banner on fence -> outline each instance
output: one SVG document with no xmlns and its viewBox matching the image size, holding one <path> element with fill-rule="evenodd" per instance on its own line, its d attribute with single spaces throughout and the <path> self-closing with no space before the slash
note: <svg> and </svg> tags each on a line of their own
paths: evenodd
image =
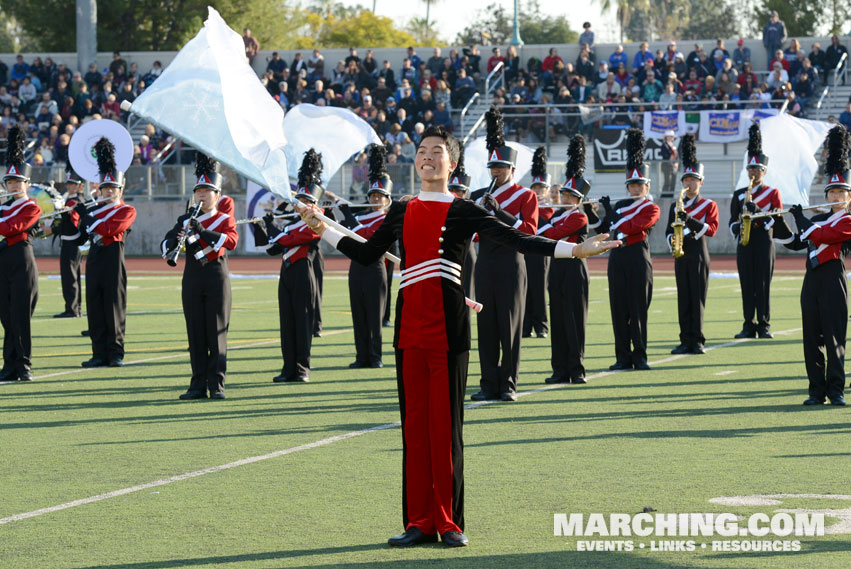
<svg viewBox="0 0 851 569">
<path fill-rule="evenodd" d="M 667 131 L 672 131 L 676 137 L 683 136 L 686 132 L 686 126 L 685 113 L 682 111 L 652 111 L 644 113 L 644 130 L 646 138 L 662 139 Z"/>
<path fill-rule="evenodd" d="M 708 110 L 700 112 L 700 125 L 698 138 L 702 142 L 726 143 L 747 140 L 749 127 L 755 121 L 777 115 L 778 109 L 757 109 L 755 110 L 717 111 Z"/>
</svg>

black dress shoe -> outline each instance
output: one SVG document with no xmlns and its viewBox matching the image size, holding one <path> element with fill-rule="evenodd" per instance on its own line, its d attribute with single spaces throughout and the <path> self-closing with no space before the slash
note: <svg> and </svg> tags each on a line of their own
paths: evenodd
<svg viewBox="0 0 851 569">
<path fill-rule="evenodd" d="M 820 405 L 824 404 L 824 400 L 813 397 L 808 397 L 803 403 L 803 405 L 808 406 L 816 405 Z"/>
<path fill-rule="evenodd" d="M 557 384 L 570 383 L 570 377 L 563 377 L 553 376 L 545 379 L 545 383 L 550 384 Z"/>
<path fill-rule="evenodd" d="M 617 362 L 609 367 L 609 370 L 614 371 L 629 370 L 633 368 L 633 363 Z"/>
<path fill-rule="evenodd" d="M 393 325 L 390 320 L 385 320 L 382 322 L 382 326 L 385 327 L 392 327 Z"/>
<path fill-rule="evenodd" d="M 109 360 L 108 365 L 110 367 L 122 367 L 125 365 L 122 358 L 114 358 Z"/>
<path fill-rule="evenodd" d="M 691 347 L 691 351 L 690 353 L 698 355 L 701 355 L 706 353 L 705 349 L 703 344 L 697 343 L 699 344 L 696 344 Z"/>
<path fill-rule="evenodd" d="M 522 338 L 531 338 L 532 336 L 532 334 L 530 333 L 524 333 L 523 335 L 522 333 Z"/>
<path fill-rule="evenodd" d="M 772 339 L 773 335 L 767 330 L 759 330 L 757 333 L 759 338 L 762 339 Z"/>
<path fill-rule="evenodd" d="M 61 313 L 53 315 L 53 318 L 74 318 L 78 316 L 75 313 L 66 311 Z"/>
<path fill-rule="evenodd" d="M 370 363 L 370 367 L 373 368 L 383 368 L 384 366 L 383 362 L 380 360 L 375 360 Z"/>
<path fill-rule="evenodd" d="M 511 391 L 507 391 L 507 392 L 502 393 L 500 397 L 500 400 L 504 402 L 513 402 L 517 400 L 517 396 L 515 392 Z"/>
<path fill-rule="evenodd" d="M 226 399 L 225 393 L 220 391 L 219 392 L 215 392 L 211 393 L 210 398 L 211 399 L 217 400 L 221 400 Z"/>
<path fill-rule="evenodd" d="M 109 364 L 107 361 L 101 358 L 97 357 L 93 357 L 88 360 L 83 362 L 82 362 L 81 366 L 86 368 L 105 367 Z"/>
<path fill-rule="evenodd" d="M 671 354 L 684 354 L 691 353 L 691 351 L 689 347 L 684 344 L 681 344 L 671 350 Z"/>
<path fill-rule="evenodd" d="M 489 401 L 498 400 L 499 398 L 494 395 L 488 394 L 482 391 L 477 392 L 471 395 L 471 400 L 476 401 Z"/>
<path fill-rule="evenodd" d="M 320 331 L 316 331 L 312 333 L 314 338 L 318 338 L 322 337 L 322 335 Z"/>
<path fill-rule="evenodd" d="M 33 379 L 33 375 L 31 371 L 27 369 L 22 372 L 21 371 L 18 375 L 18 381 L 26 382 L 34 380 Z M 843 406 L 844 404 L 844 399 L 843 401 Z"/>
<path fill-rule="evenodd" d="M 846 402 L 844 396 L 841 395 L 830 399 L 831 405 L 838 406 L 846 406 Z"/>
<path fill-rule="evenodd" d="M 470 543 L 468 539 L 463 533 L 455 531 L 449 531 L 441 534 L 441 538 L 444 544 L 449 547 L 461 547 L 466 546 Z"/>
<path fill-rule="evenodd" d="M 634 361 L 633 365 L 634 369 L 639 370 L 651 370 L 651 368 L 648 364 L 646 360 L 642 359 Z"/>
<path fill-rule="evenodd" d="M 190 390 L 179 396 L 179 400 L 187 400 L 204 399 L 208 398 L 206 392 L 200 391 L 192 391 Z"/>
<path fill-rule="evenodd" d="M 537 335 L 538 338 L 546 338 L 548 337 L 548 333 L 546 332 L 541 332 L 537 333 Z M 455 533 L 453 532 L 447 532 L 450 533 Z M 463 534 L 459 534 L 462 535 L 463 538 Z"/>
<path fill-rule="evenodd" d="M 82 332 L 81 330 L 81 335 L 85 337 L 89 337 L 90 335 L 90 331 L 88 330 L 83 330 Z"/>
<path fill-rule="evenodd" d="M 400 535 L 388 538 L 388 545 L 396 547 L 408 547 L 425 543 L 436 543 L 438 540 L 438 534 L 427 534 L 418 528 L 412 527 Z"/>
<path fill-rule="evenodd" d="M 290 381 L 288 377 L 281 373 L 280 375 L 276 376 L 273 378 L 273 382 L 277 383 L 281 383 Z"/>
<path fill-rule="evenodd" d="M 571 383 L 574 384 L 585 384 L 587 383 L 587 379 L 582 376 L 578 376 L 580 377 L 575 377 L 571 379 Z"/>
<path fill-rule="evenodd" d="M 298 375 L 290 379 L 289 381 L 294 382 L 298 382 L 305 383 L 309 382 L 309 375 L 304 374 L 306 375 Z"/>
<path fill-rule="evenodd" d="M 368 364 L 363 363 L 358 361 L 356 361 L 351 363 L 347 366 L 351 369 L 356 369 L 369 367 Z"/>
<path fill-rule="evenodd" d="M 740 339 L 747 338 L 756 338 L 756 331 L 743 328 L 740 332 L 735 335 L 734 334 L 734 338 Z"/>
<path fill-rule="evenodd" d="M 0 372 L 0 381 L 17 381 L 17 373 L 11 369 L 3 368 Z"/>
</svg>

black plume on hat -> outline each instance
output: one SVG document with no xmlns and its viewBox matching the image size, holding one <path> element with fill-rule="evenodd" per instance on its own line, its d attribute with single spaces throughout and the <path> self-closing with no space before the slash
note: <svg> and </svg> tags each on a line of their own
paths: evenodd
<svg viewBox="0 0 851 569">
<path fill-rule="evenodd" d="M 115 148 L 111 141 L 106 137 L 102 137 L 95 145 L 96 161 L 97 159 L 98 168 L 101 175 L 108 174 L 116 175 L 116 169 L 117 171 L 114 153 L 115 153 Z"/>
<path fill-rule="evenodd" d="M 300 168 L 298 174 L 298 188 L 308 187 L 312 184 L 321 184 L 322 163 L 321 158 L 321 154 L 317 153 L 312 147 L 305 154 Z"/>
<path fill-rule="evenodd" d="M 825 163 L 825 173 L 829 175 L 832 174 L 845 172 L 849 167 L 848 161 L 849 149 L 849 139 L 847 130 L 841 125 L 835 125 L 829 132 L 827 138 L 827 149 L 828 153 Z"/>
<path fill-rule="evenodd" d="M 389 177 L 386 168 L 386 147 L 381 144 L 373 144 L 369 150 L 369 159 L 368 157 L 369 169 L 368 178 L 370 182 L 374 182 L 386 177 Z"/>
<path fill-rule="evenodd" d="M 755 157 L 759 158 L 762 154 L 762 143 L 761 132 L 758 124 L 755 123 L 750 126 L 749 131 L 749 136 L 747 148 L 747 153 L 749 157 Z"/>
<path fill-rule="evenodd" d="M 6 166 L 14 165 L 19 166 L 24 164 L 25 154 L 26 134 L 16 126 L 9 129 L 7 137 L 6 160 Z"/>
<path fill-rule="evenodd" d="M 502 113 L 492 104 L 490 108 L 485 114 L 486 124 L 486 148 L 490 151 L 501 147 L 505 145 L 504 134 L 504 127 Z"/>
<path fill-rule="evenodd" d="M 580 178 L 583 176 L 585 167 L 585 141 L 582 135 L 576 134 L 571 140 L 567 151 L 568 157 L 566 164 L 565 178 L 569 178 L 573 177 Z"/>
<path fill-rule="evenodd" d="M 537 148 L 534 152 L 532 160 L 531 173 L 533 178 L 547 178 L 547 161 L 546 148 L 542 146 Z"/>
<path fill-rule="evenodd" d="M 683 163 L 684 169 L 691 169 L 696 170 L 698 167 L 698 162 L 696 152 L 695 139 L 693 133 L 688 133 L 681 138 L 680 149 L 680 156 Z"/>
<path fill-rule="evenodd" d="M 643 133 L 641 129 L 632 128 L 627 131 L 626 152 L 627 152 L 626 161 L 626 168 L 628 172 L 636 169 L 642 169 L 644 162 L 644 157 L 645 143 Z"/>
<path fill-rule="evenodd" d="M 218 162 L 200 151 L 196 151 L 195 175 L 197 179 L 203 176 L 212 177 L 217 172 L 218 166 Z"/>
<path fill-rule="evenodd" d="M 452 174 L 451 174 L 450 178 L 456 177 L 462 178 L 466 176 L 465 165 L 464 161 L 465 159 L 465 149 L 463 145 L 459 145 L 460 149 L 459 155 L 456 167 Z"/>
</svg>

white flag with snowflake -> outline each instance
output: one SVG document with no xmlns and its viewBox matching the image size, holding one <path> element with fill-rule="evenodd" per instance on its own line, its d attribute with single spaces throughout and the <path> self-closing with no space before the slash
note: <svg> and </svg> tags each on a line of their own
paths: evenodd
<svg viewBox="0 0 851 569">
<path fill-rule="evenodd" d="M 292 200 L 284 148 L 287 142 L 283 127 L 284 111 L 267 92 L 246 60 L 241 36 L 228 27 L 217 11 L 210 6 L 208 18 L 200 32 L 184 46 L 163 73 L 132 104 L 131 111 L 271 191 L 283 200 Z"/>
</svg>

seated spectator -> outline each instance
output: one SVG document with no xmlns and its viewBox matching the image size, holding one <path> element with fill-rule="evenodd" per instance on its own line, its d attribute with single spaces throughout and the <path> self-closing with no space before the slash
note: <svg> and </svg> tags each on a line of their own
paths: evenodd
<svg viewBox="0 0 851 569">
<path fill-rule="evenodd" d="M 625 51 L 624 53 L 623 45 L 619 44 L 615 47 L 614 52 L 609 56 L 608 60 L 609 68 L 612 69 L 617 69 L 619 63 L 623 63 L 625 67 L 628 60 Z"/>
<path fill-rule="evenodd" d="M 661 72 L 656 69 L 655 66 L 654 60 L 646 60 L 643 68 L 639 70 L 636 76 L 637 84 L 642 85 L 646 81 L 648 77 L 652 77 L 656 79 L 661 79 Z"/>
<path fill-rule="evenodd" d="M 580 75 L 576 86 L 571 91 L 572 98 L 578 103 L 586 103 L 592 95 L 592 87 L 587 84 L 587 79 L 584 75 Z"/>
<path fill-rule="evenodd" d="M 467 75 L 466 69 L 463 68 L 459 70 L 453 91 L 456 99 L 453 106 L 460 107 L 466 104 L 476 91 L 473 79 Z"/>
<path fill-rule="evenodd" d="M 801 69 L 798 75 L 794 80 L 796 81 L 800 79 L 801 74 L 806 73 L 809 78 L 814 84 L 819 82 L 819 73 L 817 69 L 812 65 L 810 59 L 806 56 L 802 61 Z"/>
<path fill-rule="evenodd" d="M 553 76 L 553 71 L 555 64 L 559 62 L 563 64 L 564 62 L 557 52 L 557 48 L 551 46 L 547 57 L 545 57 L 541 65 L 541 69 L 543 77 L 551 79 Z"/>
<path fill-rule="evenodd" d="M 683 84 L 679 80 L 676 74 L 673 71 L 668 74 L 665 84 L 670 84 L 673 86 L 675 94 L 683 92 Z"/>
<path fill-rule="evenodd" d="M 800 49 L 794 60 L 790 60 L 788 72 L 791 81 L 794 81 L 801 71 L 803 65 L 803 61 L 806 57 L 804 51 Z"/>
<path fill-rule="evenodd" d="M 677 98 L 677 95 L 675 91 L 675 85 L 670 81 L 664 85 L 664 92 L 659 97 L 659 110 L 667 111 L 672 109 Z"/>
<path fill-rule="evenodd" d="M 610 73 L 607 61 L 601 61 L 598 67 L 598 71 L 595 76 L 594 81 L 597 85 L 606 81 Z"/>
<path fill-rule="evenodd" d="M 621 87 L 615 80 L 615 76 L 613 73 L 609 73 L 605 81 L 597 86 L 597 93 L 596 95 L 599 100 L 607 103 L 611 103 L 616 100 L 621 91 Z"/>
<path fill-rule="evenodd" d="M 400 81 L 407 80 L 411 84 L 416 84 L 418 77 L 416 68 L 413 67 L 410 59 L 406 58 L 403 61 L 403 65 L 400 71 Z"/>
<path fill-rule="evenodd" d="M 386 135 L 390 132 L 391 125 L 386 118 L 386 114 L 384 110 L 379 110 L 376 116 L 375 123 L 373 124 L 373 128 L 382 140 L 386 142 Z"/>
<path fill-rule="evenodd" d="M 528 101 L 530 97 L 529 95 L 529 91 L 525 84 L 525 80 L 522 76 L 517 78 L 510 90 L 510 94 L 512 97 L 516 94 L 519 95 L 522 101 Z"/>
<path fill-rule="evenodd" d="M 710 52 L 710 59 L 715 60 L 720 60 L 722 63 L 724 59 L 730 59 L 730 54 L 726 49 L 724 45 L 724 39 L 717 39 L 715 48 Z M 720 66 L 716 63 L 717 69 L 720 70 Z M 721 54 L 719 58 L 719 53 Z"/>
<path fill-rule="evenodd" d="M 697 65 L 700 60 L 699 55 L 704 52 L 701 43 L 696 43 L 693 51 L 689 52 L 685 59 L 688 68 L 690 69 Z"/>
<path fill-rule="evenodd" d="M 834 74 L 838 65 L 839 65 L 843 55 L 848 53 L 847 48 L 841 44 L 837 35 L 833 34 L 831 37 L 831 45 L 825 50 L 825 67 L 824 80 L 826 84 L 830 75 Z M 848 63 L 847 58 L 838 71 L 842 72 L 847 67 Z M 845 78 L 843 74 L 842 84 L 845 85 Z"/>
<path fill-rule="evenodd" d="M 624 94 L 628 101 L 634 98 L 640 98 L 640 94 L 641 90 L 637 82 L 635 77 L 630 77 L 627 83 L 622 90 L 622 94 Z"/>
<path fill-rule="evenodd" d="M 307 64 L 303 57 L 303 53 L 298 52 L 294 55 L 294 59 L 290 65 L 290 74 L 294 76 L 299 76 L 303 70 L 304 71 L 307 72 Z"/>
<path fill-rule="evenodd" d="M 444 80 L 438 80 L 436 89 L 434 92 L 434 99 L 436 103 L 443 102 L 447 109 L 451 110 L 452 93 Z"/>
<path fill-rule="evenodd" d="M 742 94 L 742 86 L 735 82 L 732 86 L 732 92 L 730 93 L 729 98 L 732 104 L 731 109 L 743 109 L 744 107 L 741 103 L 745 98 Z"/>
<path fill-rule="evenodd" d="M 815 87 L 814 80 L 810 78 L 807 73 L 803 72 L 798 77 L 798 79 L 793 88 L 797 98 L 797 100 L 804 108 L 808 104 L 809 100 L 813 95 L 815 91 Z"/>
<path fill-rule="evenodd" d="M 751 50 L 744 45 L 744 40 L 740 38 L 737 43 L 737 47 L 732 54 L 732 62 L 735 69 L 742 70 L 745 63 L 751 63 Z"/>
<path fill-rule="evenodd" d="M 93 63 L 89 65 L 88 70 L 84 77 L 86 83 L 90 86 L 95 85 L 95 84 L 99 85 L 103 82 L 103 77 L 101 73 L 97 70 L 97 65 Z"/>
<path fill-rule="evenodd" d="M 593 83 L 595 74 L 596 72 L 594 63 L 589 58 L 587 53 L 580 53 L 577 59 L 575 68 L 578 76 L 582 76 L 586 78 L 586 80 Z"/>
<path fill-rule="evenodd" d="M 272 71 L 275 81 L 280 82 L 283 78 L 283 72 L 287 67 L 285 60 L 281 58 L 278 52 L 274 51 L 267 65 L 266 71 Z"/>
<path fill-rule="evenodd" d="M 838 122 L 844 126 L 845 126 L 846 130 L 851 131 L 851 101 L 846 105 L 846 106 L 844 111 L 840 114 L 838 118 Z"/>
<path fill-rule="evenodd" d="M 392 91 L 388 88 L 384 77 L 379 77 L 377 80 L 377 84 L 376 88 L 372 90 L 372 94 L 377 107 L 382 108 L 388 97 L 392 97 L 393 95 Z"/>
<path fill-rule="evenodd" d="M 636 73 L 644 67 L 646 61 L 653 60 L 653 54 L 649 50 L 649 46 L 648 42 L 642 42 L 639 47 L 639 51 L 634 55 L 632 63 L 632 73 Z"/>
<path fill-rule="evenodd" d="M 325 60 L 319 49 L 314 49 L 311 57 L 306 64 L 308 76 L 308 81 L 313 81 L 324 77 L 324 68 Z M 349 61 L 349 58 L 347 58 L 347 65 Z"/>
<path fill-rule="evenodd" d="M 789 89 L 785 90 L 786 99 L 788 103 L 786 107 L 786 113 L 794 117 L 800 118 L 804 118 L 804 111 L 803 106 L 798 99 L 794 90 Z"/>
<path fill-rule="evenodd" d="M 422 75 L 418 85 L 418 91 L 422 91 L 424 89 L 429 89 L 433 91 L 436 87 L 436 79 L 432 73 L 429 69 L 425 69 Z"/>
<path fill-rule="evenodd" d="M 780 63 L 784 71 L 788 73 L 789 67 L 789 61 L 785 59 L 783 50 L 779 49 L 775 51 L 775 57 L 770 62 L 768 67 L 769 71 L 773 71 L 775 68 L 775 63 Z"/>
<path fill-rule="evenodd" d="M 709 75 L 704 80 L 704 87 L 702 95 L 702 100 L 715 100 L 717 92 L 716 82 L 714 76 Z"/>
<path fill-rule="evenodd" d="M 49 130 L 53 119 L 53 114 L 50 113 L 49 105 L 43 105 L 39 104 L 39 111 L 34 116 L 33 122 L 38 130 L 42 133 L 46 135 Z"/>
<path fill-rule="evenodd" d="M 163 70 L 161 62 L 157 60 L 158 61 L 154 61 L 152 68 L 143 77 L 144 81 L 149 85 L 155 81 L 162 73 Z"/>
<path fill-rule="evenodd" d="M 716 74 L 716 79 L 720 73 L 726 73 L 732 82 L 737 82 L 739 74 L 737 70 L 733 66 L 732 60 L 728 58 L 724 62 L 721 69 Z"/>
<path fill-rule="evenodd" d="M 625 86 L 631 76 L 627 71 L 624 62 L 618 63 L 614 76 L 617 82 L 621 87 Z"/>
<path fill-rule="evenodd" d="M 782 66 L 781 62 L 775 61 L 773 65 L 773 71 L 767 76 L 766 83 L 770 89 L 774 89 L 781 85 L 783 85 L 789 81 L 788 73 Z"/>
<path fill-rule="evenodd" d="M 384 79 L 386 87 L 394 92 L 397 87 L 394 71 L 392 70 L 390 61 L 386 59 L 383 63 L 383 67 L 378 71 L 378 80 Z"/>
<path fill-rule="evenodd" d="M 808 57 L 813 67 L 817 70 L 819 74 L 824 75 L 826 53 L 822 50 L 819 42 L 814 42 L 810 53 Z"/>
<path fill-rule="evenodd" d="M 680 53 L 676 58 L 673 68 L 673 70 L 676 74 L 679 81 L 681 82 L 686 80 L 688 76 L 689 68 L 686 64 L 684 58 Z"/>
<path fill-rule="evenodd" d="M 30 104 L 34 102 L 37 96 L 37 88 L 33 85 L 30 76 L 25 76 L 19 88 L 17 96 L 26 108 L 29 108 Z"/>
<path fill-rule="evenodd" d="M 710 70 L 713 74 L 717 74 L 723 67 L 725 61 L 729 60 L 729 57 L 724 57 L 724 52 L 717 49 L 713 51 L 713 55 L 712 62 L 715 68 Z"/>
<path fill-rule="evenodd" d="M 672 40 L 668 42 L 667 48 L 664 54 L 664 63 L 674 63 L 676 59 L 677 54 L 682 53 L 677 50 L 677 46 L 676 42 Z"/>
<path fill-rule="evenodd" d="M 706 77 L 714 74 L 714 66 L 708 59 L 705 52 L 700 52 L 698 55 L 698 60 L 696 64 L 691 67 L 697 72 L 698 79 L 705 79 Z"/>
<path fill-rule="evenodd" d="M 9 77 L 20 82 L 28 75 L 29 69 L 29 65 L 24 62 L 23 56 L 20 54 L 16 56 L 16 62 L 12 66 L 11 71 Z"/>
<path fill-rule="evenodd" d="M 654 77 L 656 76 L 648 76 L 642 85 L 642 99 L 646 102 L 657 102 L 664 90 L 663 84 Z"/>
<path fill-rule="evenodd" d="M 364 68 L 369 75 L 374 75 L 377 69 L 377 62 L 374 56 L 374 52 L 372 49 L 368 49 L 366 55 L 361 63 L 363 64 Z"/>
<path fill-rule="evenodd" d="M 433 114 L 433 124 L 442 126 L 451 132 L 453 128 L 453 123 L 449 109 L 443 101 L 439 101 Z"/>
<path fill-rule="evenodd" d="M 389 132 L 386 134 L 386 138 L 388 145 L 392 146 L 397 144 L 408 137 L 407 133 L 402 130 L 401 125 L 398 121 L 398 119 L 394 118 L 395 119 L 391 122 Z"/>
<path fill-rule="evenodd" d="M 791 64 L 796 61 L 798 57 L 798 53 L 801 49 L 800 42 L 796 39 L 791 39 L 788 46 L 783 53 L 786 60 Z M 791 71 L 788 68 L 787 71 Z"/>
<path fill-rule="evenodd" d="M 725 94 L 731 93 L 733 89 L 733 85 L 737 83 L 730 77 L 728 72 L 722 70 L 716 77 L 717 78 L 716 83 L 717 89 Z"/>
</svg>

